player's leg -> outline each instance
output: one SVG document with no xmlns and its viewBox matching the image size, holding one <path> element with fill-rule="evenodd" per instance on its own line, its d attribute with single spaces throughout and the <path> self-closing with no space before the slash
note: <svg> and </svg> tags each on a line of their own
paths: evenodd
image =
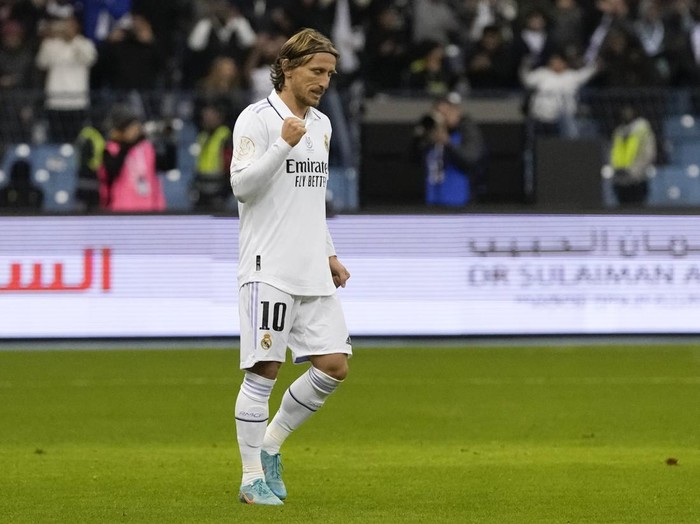
<svg viewBox="0 0 700 524">
<path fill-rule="evenodd" d="M 322 407 L 327 399 L 337 388 L 342 382 L 347 374 L 347 355 L 338 353 L 310 358 L 312 364 L 285 392 L 279 409 L 275 416 L 268 426 L 263 443 L 263 452 L 272 455 L 279 453 L 280 448 L 288 436 L 312 415 Z"/>
<path fill-rule="evenodd" d="M 272 505 L 281 505 L 282 501 L 274 494 L 265 482 L 260 452 L 269 416 L 269 398 L 276 379 L 270 377 L 276 377 L 280 362 L 261 362 L 246 371 L 236 402 L 236 430 L 242 466 L 241 486 L 239 492 L 239 501 L 249 504 Z"/>
<path fill-rule="evenodd" d="M 279 312 L 293 311 L 293 298 L 263 283 L 251 283 L 242 287 L 240 293 L 239 308 L 241 320 L 241 367 L 245 372 L 236 402 L 235 413 L 237 438 L 242 464 L 242 475 L 240 497 L 241 501 L 254 504 L 278 505 L 282 502 L 273 494 L 265 484 L 260 452 L 269 416 L 269 399 L 281 364 L 285 359 L 288 331 L 283 329 L 285 322 L 279 318 Z M 278 318 L 270 319 L 271 304 L 282 304 L 271 309 L 278 312 Z M 282 327 L 272 335 L 269 324 L 274 321 L 274 327 Z"/>
<path fill-rule="evenodd" d="M 346 377 L 348 370 L 348 357 L 351 353 L 349 336 L 340 304 L 336 296 L 302 300 L 295 323 L 290 334 L 290 345 L 296 363 L 309 360 L 312 364 L 285 392 L 279 409 L 268 426 L 263 443 L 262 459 L 268 485 L 281 498 L 286 497 L 286 489 L 281 478 L 280 448 L 289 435 L 309 418 L 314 413 L 323 406 L 327 399 Z"/>
</svg>

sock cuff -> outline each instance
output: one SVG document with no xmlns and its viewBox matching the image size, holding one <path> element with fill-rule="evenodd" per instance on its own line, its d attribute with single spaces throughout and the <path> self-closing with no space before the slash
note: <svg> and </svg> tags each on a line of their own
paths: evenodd
<svg viewBox="0 0 700 524">
<path fill-rule="evenodd" d="M 276 383 L 276 379 L 268 379 L 259 375 L 250 372 L 246 372 L 241 386 L 241 390 L 245 395 L 254 400 L 260 401 L 264 401 L 268 400 L 270 396 L 275 383 Z"/>
<path fill-rule="evenodd" d="M 320 370 L 312 366 L 308 369 L 308 376 L 311 383 L 314 388 L 324 394 L 330 394 L 343 382 L 326 374 Z"/>
</svg>

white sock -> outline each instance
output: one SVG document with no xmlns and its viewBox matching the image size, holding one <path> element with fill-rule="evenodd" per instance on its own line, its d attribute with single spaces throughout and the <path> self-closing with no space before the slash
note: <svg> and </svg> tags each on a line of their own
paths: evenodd
<svg viewBox="0 0 700 524">
<path fill-rule="evenodd" d="M 312 366 L 294 382 L 290 386 L 284 394 L 280 407 L 273 419 L 268 426 L 264 436 L 263 445 L 263 450 L 272 455 L 279 453 L 280 447 L 292 431 L 296 429 L 307 419 L 322 406 L 327 398 L 338 386 L 342 381 L 333 378 Z"/>
<path fill-rule="evenodd" d="M 268 379 L 250 372 L 246 372 L 236 401 L 235 412 L 237 438 L 241 457 L 243 473 L 241 485 L 251 484 L 254 480 L 264 478 L 260 456 L 260 452 L 266 429 L 266 423 L 269 417 L 269 399 L 276 380 Z"/>
</svg>

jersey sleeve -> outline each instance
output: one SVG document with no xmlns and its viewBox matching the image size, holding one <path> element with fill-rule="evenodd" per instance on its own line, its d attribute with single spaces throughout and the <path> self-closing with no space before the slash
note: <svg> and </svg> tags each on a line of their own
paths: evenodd
<svg viewBox="0 0 700 524">
<path fill-rule="evenodd" d="M 332 238 L 329 230 L 327 224 L 326 225 L 326 252 L 328 257 L 334 256 L 337 254 L 336 253 Z"/>
<path fill-rule="evenodd" d="M 257 114 L 250 110 L 245 110 L 239 117 L 235 125 L 233 133 L 233 152 L 230 170 L 230 182 L 234 194 L 240 202 L 245 202 L 255 197 L 268 186 L 280 169 L 292 147 L 280 137 L 271 144 L 268 130 L 264 120 Z"/>
</svg>

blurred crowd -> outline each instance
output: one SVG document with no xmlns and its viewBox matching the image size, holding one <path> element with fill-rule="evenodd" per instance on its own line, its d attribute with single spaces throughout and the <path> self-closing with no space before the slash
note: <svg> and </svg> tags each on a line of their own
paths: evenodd
<svg viewBox="0 0 700 524">
<path fill-rule="evenodd" d="M 694 0 L 423 0 L 1 0 L 0 5 L 0 88 L 47 86 L 45 77 L 54 74 L 51 90 L 57 94 L 61 88 L 78 89 L 84 73 L 91 89 L 114 88 L 120 89 L 195 88 L 212 91 L 240 88 L 255 96 L 267 87 L 267 67 L 283 41 L 300 27 L 313 26 L 331 37 L 341 50 L 340 84 L 361 80 L 368 95 L 398 91 L 437 94 L 474 89 L 506 89 L 522 87 L 521 69 L 545 65 L 552 53 L 558 53 L 573 69 L 596 63 L 602 68 L 594 83 L 601 86 L 693 85 L 700 77 L 700 2 Z M 71 74 L 55 74 L 55 68 L 72 66 Z"/>
<path fill-rule="evenodd" d="M 99 111 L 98 97 L 106 108 L 111 105 L 110 92 L 131 92 L 149 111 L 147 97 L 154 92 L 159 104 L 162 90 L 184 90 L 194 93 L 193 120 L 199 120 L 200 107 L 215 101 L 231 123 L 244 106 L 270 92 L 269 67 L 282 43 L 301 27 L 314 27 L 331 37 L 342 54 L 334 84 L 342 98 L 334 106 L 347 109 L 349 97 L 364 99 L 381 93 L 438 97 L 453 92 L 467 97 L 470 93 L 520 90 L 528 94 L 525 107 L 542 121 L 541 130 L 570 110 L 577 91 L 582 85 L 609 88 L 697 86 L 700 79 L 700 0 L 167 0 L 0 0 L 0 94 L 5 108 L 0 115 L 0 141 L 28 140 L 36 132 L 36 97 L 26 101 L 28 89 L 42 94 L 42 132 L 57 142 L 72 140 L 85 124 L 88 109 Z"/>
<path fill-rule="evenodd" d="M 700 0 L 37 0 L 0 0 L 0 147 L 15 142 L 72 142 L 89 126 L 108 134 L 99 111 L 127 101 L 143 121 L 161 118 L 170 99 L 163 93 L 186 92 L 197 131 L 213 136 L 222 122 L 231 125 L 243 107 L 270 92 L 269 67 L 283 42 L 301 27 L 314 27 L 332 38 L 341 54 L 332 94 L 323 97 L 330 115 L 346 115 L 334 120 L 335 149 L 345 165 L 352 161 L 352 129 L 342 125 L 356 101 L 384 94 L 438 98 L 453 94 L 464 98 L 476 93 L 517 92 L 523 94 L 523 111 L 532 117 L 538 133 L 568 133 L 582 86 L 619 89 L 658 87 L 682 88 L 700 86 Z M 172 131 L 166 119 L 161 119 L 166 140 Z M 209 130 L 212 111 L 216 111 L 219 123 Z M 651 115 L 652 125 L 657 129 L 658 116 Z M 609 123 L 603 132 L 610 134 L 614 126 Z M 602 122 L 605 115 L 592 115 Z"/>
</svg>

